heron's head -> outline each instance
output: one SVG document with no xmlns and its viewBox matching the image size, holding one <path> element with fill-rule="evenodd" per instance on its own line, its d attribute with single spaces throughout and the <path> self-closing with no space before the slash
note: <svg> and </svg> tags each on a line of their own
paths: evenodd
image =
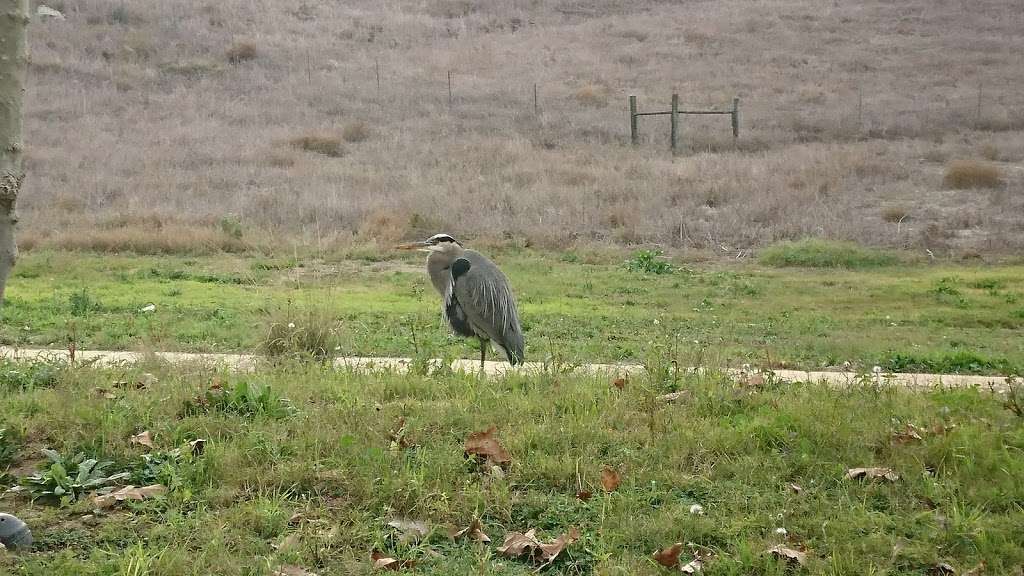
<svg viewBox="0 0 1024 576">
<path fill-rule="evenodd" d="M 416 250 L 428 252 L 462 252 L 462 244 L 448 234 L 440 233 L 422 241 L 403 244 L 396 246 L 397 249 L 406 250 Z"/>
</svg>

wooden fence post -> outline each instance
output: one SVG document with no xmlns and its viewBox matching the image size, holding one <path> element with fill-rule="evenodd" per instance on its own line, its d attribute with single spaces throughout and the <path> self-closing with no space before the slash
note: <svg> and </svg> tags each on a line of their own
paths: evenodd
<svg viewBox="0 0 1024 576">
<path fill-rule="evenodd" d="M 637 115 L 637 97 L 634 95 L 630 95 L 629 98 L 630 122 L 631 140 L 631 144 L 637 145 L 639 141 Z"/>
<path fill-rule="evenodd" d="M 673 92 L 671 100 L 671 150 L 675 153 L 677 151 L 678 141 L 678 130 L 679 108 L 679 101 L 678 94 L 674 93 Z"/>
<path fill-rule="evenodd" d="M 533 85 L 533 96 L 534 112 L 535 116 L 539 116 L 539 110 L 538 89 L 536 81 Z"/>
<path fill-rule="evenodd" d="M 448 92 L 448 104 L 451 108 L 453 99 L 452 86 L 452 74 L 451 70 L 447 70 Z"/>
<path fill-rule="evenodd" d="M 734 140 L 740 137 L 740 96 L 734 96 L 732 100 L 732 139 Z"/>
</svg>

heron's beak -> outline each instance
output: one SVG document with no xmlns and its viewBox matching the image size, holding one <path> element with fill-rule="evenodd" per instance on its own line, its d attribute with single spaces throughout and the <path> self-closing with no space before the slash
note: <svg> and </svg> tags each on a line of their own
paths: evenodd
<svg viewBox="0 0 1024 576">
<path fill-rule="evenodd" d="M 425 249 L 430 245 L 425 241 L 417 241 L 419 242 L 406 243 L 395 246 L 395 249 L 402 250 L 420 250 Z"/>
</svg>

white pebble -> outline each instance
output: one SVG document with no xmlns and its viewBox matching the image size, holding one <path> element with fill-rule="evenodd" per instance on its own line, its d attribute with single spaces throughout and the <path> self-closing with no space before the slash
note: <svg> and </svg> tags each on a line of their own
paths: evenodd
<svg viewBox="0 0 1024 576">
<path fill-rule="evenodd" d="M 693 504 L 689 509 L 689 513 L 697 515 L 704 515 L 704 509 L 701 505 L 697 504 Z"/>
</svg>

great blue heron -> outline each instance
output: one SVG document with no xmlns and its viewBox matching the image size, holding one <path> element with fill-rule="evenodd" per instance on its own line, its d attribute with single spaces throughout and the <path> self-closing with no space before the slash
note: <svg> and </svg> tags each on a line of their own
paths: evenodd
<svg viewBox="0 0 1024 576">
<path fill-rule="evenodd" d="M 464 248 L 461 243 L 448 234 L 437 234 L 423 241 L 398 245 L 397 249 L 428 251 L 427 271 L 433 285 L 443 299 L 443 316 L 457 336 L 480 339 L 481 369 L 484 365 L 487 342 L 505 354 L 510 364 L 515 365 L 524 361 L 524 341 L 516 304 L 507 278 L 493 262 L 478 252 Z"/>
</svg>

